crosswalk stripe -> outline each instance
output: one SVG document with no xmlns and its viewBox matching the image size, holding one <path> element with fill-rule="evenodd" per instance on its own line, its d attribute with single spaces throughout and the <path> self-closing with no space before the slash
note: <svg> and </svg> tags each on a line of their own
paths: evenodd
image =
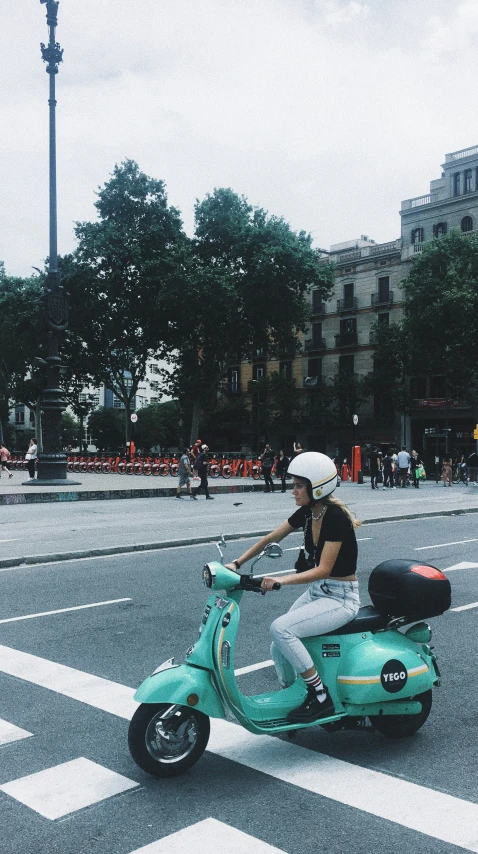
<svg viewBox="0 0 478 854">
<path fill-rule="evenodd" d="M 192 851 L 196 854 L 219 854 L 223 852 L 230 854 L 274 854 L 285 854 L 282 850 L 226 824 L 212 818 L 208 818 L 138 849 L 129 854 L 184 854 L 184 852 Z"/>
<path fill-rule="evenodd" d="M 31 737 L 33 734 L 25 730 L 14 725 L 6 720 L 0 719 L 0 746 L 6 745 L 6 744 L 26 738 Z"/>
<path fill-rule="evenodd" d="M 324 797 L 461 847 L 478 854 L 478 805 L 462 799 L 379 772 L 321 754 L 267 735 L 261 736 L 251 734 L 236 724 L 213 719 L 208 751 L 240 764 Z M 120 684 L 0 645 L 0 671 L 75 699 L 129 720 L 136 706 L 133 698 L 134 690 Z"/>
<path fill-rule="evenodd" d="M 47 819 L 54 820 L 113 796 L 137 787 L 139 783 L 87 759 L 82 757 L 17 779 L 0 786 L 0 790 L 32 809 Z"/>
</svg>

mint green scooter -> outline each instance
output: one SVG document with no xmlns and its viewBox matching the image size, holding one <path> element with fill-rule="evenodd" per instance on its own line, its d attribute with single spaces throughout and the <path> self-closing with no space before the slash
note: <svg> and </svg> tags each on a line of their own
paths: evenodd
<svg viewBox="0 0 478 854">
<path fill-rule="evenodd" d="M 217 545 L 222 562 L 213 561 L 203 567 L 203 582 L 211 590 L 224 592 L 210 595 L 202 616 L 198 640 L 189 648 L 183 665 L 175 665 L 173 659 L 164 662 L 141 684 L 134 697 L 140 704 L 130 723 L 128 740 L 132 757 L 143 770 L 160 777 L 169 777 L 185 771 L 201 757 L 208 743 L 211 718 L 233 717 L 249 732 L 273 734 L 319 725 L 327 731 L 366 728 L 375 729 L 389 737 L 407 737 L 418 731 L 428 717 L 432 702 L 432 686 L 439 685 L 440 676 L 435 657 L 429 645 L 432 629 L 424 622 L 413 625 L 403 634 L 399 628 L 415 620 L 443 613 L 451 605 L 449 580 L 435 567 L 418 565 L 409 560 L 386 561 L 375 568 L 370 577 L 369 592 L 374 605 L 361 608 L 356 618 L 330 634 L 303 640 L 334 702 L 335 715 L 313 723 L 293 724 L 287 721 L 287 714 L 305 700 L 306 688 L 300 677 L 287 689 L 251 696 L 242 695 L 237 685 L 234 668 L 234 652 L 240 617 L 239 604 L 245 592 L 263 592 L 260 586 L 262 576 L 253 576 L 253 567 L 262 557 L 277 558 L 283 556 L 279 544 L 269 544 L 253 562 L 250 575 L 239 575 L 223 566 L 223 536 Z"/>
</svg>

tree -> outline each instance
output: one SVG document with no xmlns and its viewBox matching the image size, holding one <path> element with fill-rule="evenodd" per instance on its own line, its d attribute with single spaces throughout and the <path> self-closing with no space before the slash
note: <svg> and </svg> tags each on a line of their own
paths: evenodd
<svg viewBox="0 0 478 854">
<path fill-rule="evenodd" d="M 190 441 L 194 440 L 198 431 L 201 408 L 214 404 L 218 386 L 232 360 L 237 361 L 250 356 L 251 347 L 265 347 L 270 357 L 282 346 L 293 352 L 299 348 L 297 333 L 305 328 L 309 313 L 303 297 L 310 287 L 317 288 L 325 300 L 331 292 L 333 272 L 329 265 L 319 266 L 320 251 L 312 249 L 310 234 L 294 232 L 282 218 L 267 215 L 264 210 L 251 207 L 245 198 L 237 195 L 230 189 L 217 189 L 195 206 L 195 237 L 191 245 L 186 275 L 179 280 L 172 312 L 177 318 L 182 330 L 180 351 L 173 380 L 180 399 L 190 402 L 191 431 Z"/>
<path fill-rule="evenodd" d="M 460 396 L 476 404 L 476 389 L 478 377 L 478 242 L 476 237 L 463 237 L 457 232 L 452 232 L 425 245 L 422 252 L 414 261 L 409 275 L 403 283 L 405 297 L 403 329 L 408 341 L 409 355 L 408 374 L 431 373 L 444 375 L 447 388 L 444 395 Z"/>
<path fill-rule="evenodd" d="M 81 447 L 80 443 L 81 441 L 80 425 L 76 418 L 67 412 L 62 412 L 62 443 L 64 448 L 70 447 Z"/>
<path fill-rule="evenodd" d="M 177 401 L 169 401 L 162 403 L 154 404 L 141 408 L 138 412 L 138 419 L 135 429 L 135 435 L 136 445 L 144 450 L 149 451 L 154 446 L 165 448 L 179 445 L 181 427 L 179 422 L 181 418 L 180 411 Z"/>
<path fill-rule="evenodd" d="M 95 204 L 100 219 L 96 222 L 76 224 L 78 247 L 72 255 L 62 260 L 62 278 L 69 292 L 70 312 L 70 347 L 78 355 L 81 351 L 86 371 L 98 385 L 103 383 L 117 396 L 124 406 L 125 434 L 129 440 L 130 416 L 139 384 L 146 377 L 146 365 L 149 357 L 168 358 L 177 339 L 173 337 L 174 319 L 165 309 L 171 306 L 170 291 L 175 289 L 187 240 L 182 230 L 182 225 L 178 211 L 168 205 L 164 184 L 145 175 L 134 161 L 128 160 L 115 168 L 112 177 L 100 190 Z"/>
<path fill-rule="evenodd" d="M 91 436 L 93 442 L 99 450 L 109 450 L 116 451 L 122 447 L 124 443 L 124 414 L 121 410 L 110 408 L 100 407 L 90 414 L 88 425 L 88 430 Z"/>
</svg>

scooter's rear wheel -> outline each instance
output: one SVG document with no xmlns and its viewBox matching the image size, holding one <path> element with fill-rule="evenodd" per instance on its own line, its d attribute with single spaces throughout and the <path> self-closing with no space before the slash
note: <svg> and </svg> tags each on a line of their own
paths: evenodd
<svg viewBox="0 0 478 854">
<path fill-rule="evenodd" d="M 370 720 L 374 728 L 389 738 L 399 738 L 408 737 L 416 733 L 426 721 L 430 713 L 432 704 L 432 688 L 427 691 L 409 699 L 420 702 L 422 706 L 422 711 L 416 715 L 392 715 L 370 716 Z"/>
<path fill-rule="evenodd" d="M 136 711 L 131 721 L 128 734 L 128 743 L 131 754 L 137 765 L 150 774 L 160 777 L 170 777 L 183 772 L 193 765 L 202 755 L 207 745 L 210 732 L 210 722 L 208 716 L 197 710 L 185 706 L 166 704 L 142 704 Z"/>
</svg>

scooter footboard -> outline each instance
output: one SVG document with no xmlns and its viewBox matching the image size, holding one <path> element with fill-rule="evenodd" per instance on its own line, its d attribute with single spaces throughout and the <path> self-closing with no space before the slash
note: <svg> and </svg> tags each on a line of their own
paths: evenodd
<svg viewBox="0 0 478 854">
<path fill-rule="evenodd" d="M 143 682 L 135 693 L 134 698 L 137 702 L 150 704 L 167 703 L 193 707 L 211 717 L 226 719 L 224 707 L 212 682 L 209 671 L 183 664 L 179 666 L 172 666 L 151 675 Z"/>
</svg>

